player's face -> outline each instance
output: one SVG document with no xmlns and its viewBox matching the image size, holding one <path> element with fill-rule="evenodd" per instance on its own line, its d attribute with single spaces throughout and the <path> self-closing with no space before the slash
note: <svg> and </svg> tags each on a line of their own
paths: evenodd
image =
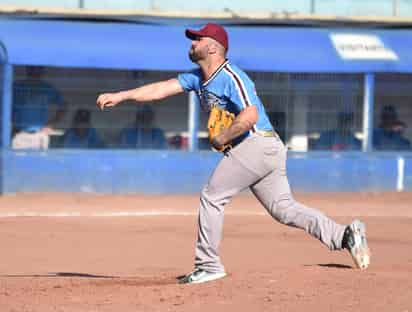
<svg viewBox="0 0 412 312">
<path fill-rule="evenodd" d="M 206 59 L 209 53 L 209 38 L 205 37 L 198 37 L 194 39 L 193 38 L 191 47 L 189 51 L 189 57 L 192 62 L 197 63 L 202 60 Z"/>
</svg>

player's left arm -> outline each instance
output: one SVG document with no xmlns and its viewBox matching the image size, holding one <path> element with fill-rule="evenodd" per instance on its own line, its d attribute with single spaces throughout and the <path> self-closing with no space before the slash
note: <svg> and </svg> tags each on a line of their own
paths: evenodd
<svg viewBox="0 0 412 312">
<path fill-rule="evenodd" d="M 236 138 L 246 132 L 250 130 L 256 123 L 258 119 L 258 113 L 256 105 L 250 105 L 241 111 L 236 117 L 230 127 L 222 131 L 222 133 L 213 139 L 212 144 L 218 151 L 225 145 L 229 143 Z"/>
<path fill-rule="evenodd" d="M 232 75 L 229 75 L 230 79 L 225 90 L 225 94 L 238 109 L 240 112 L 229 127 L 223 131 L 212 141 L 212 145 L 218 150 L 223 146 L 230 143 L 234 139 L 248 131 L 257 123 L 259 116 L 257 106 L 252 103 L 259 102 L 254 84 L 247 75 L 242 75 L 232 73 Z"/>
</svg>

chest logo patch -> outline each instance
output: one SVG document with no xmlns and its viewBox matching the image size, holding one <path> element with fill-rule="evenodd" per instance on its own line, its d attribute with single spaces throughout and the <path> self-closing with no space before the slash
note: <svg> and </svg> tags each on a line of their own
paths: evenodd
<svg viewBox="0 0 412 312">
<path fill-rule="evenodd" d="M 203 111 L 210 112 L 212 107 L 217 106 L 221 103 L 221 101 L 219 97 L 211 92 L 210 92 L 206 90 L 200 90 L 199 93 L 200 105 Z"/>
</svg>

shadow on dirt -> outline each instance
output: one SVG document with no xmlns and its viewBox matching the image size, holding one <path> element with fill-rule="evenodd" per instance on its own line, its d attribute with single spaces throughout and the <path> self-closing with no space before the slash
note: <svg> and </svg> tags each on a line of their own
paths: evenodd
<svg viewBox="0 0 412 312">
<path fill-rule="evenodd" d="M 14 274 L 0 275 L 0 278 L 68 278 L 73 278 L 81 280 L 89 280 L 89 282 L 95 284 L 99 286 L 121 285 L 122 286 L 151 286 L 168 285 L 177 284 L 176 277 L 169 276 L 157 277 L 124 276 L 104 275 L 98 275 L 85 273 L 73 272 L 52 272 L 44 274 Z M 92 280 L 96 280 L 93 283 Z"/>
<path fill-rule="evenodd" d="M 35 278 L 38 277 L 70 277 L 87 278 L 108 279 L 120 278 L 118 277 L 120 276 L 115 276 L 97 275 L 84 273 L 72 272 L 50 272 L 52 273 L 42 274 L 18 274 L 0 275 L 0 277 L 9 277 L 16 278 L 20 277 L 24 278 L 31 277 Z"/>
<path fill-rule="evenodd" d="M 57 276 L 62 277 L 76 277 L 98 279 L 107 279 L 101 283 L 106 284 L 116 284 L 126 286 L 153 286 L 168 285 L 177 284 L 177 278 L 172 276 L 152 277 L 130 276 L 114 276 L 94 275 L 90 274 L 74 273 L 61 272 L 59 273 L 53 273 Z M 95 283 L 100 283 L 99 281 Z"/>
<path fill-rule="evenodd" d="M 333 263 L 329 263 L 327 264 L 320 264 L 304 265 L 310 267 L 311 267 L 315 266 L 331 268 L 344 269 L 352 269 L 354 268 L 348 265 L 339 264 Z"/>
</svg>

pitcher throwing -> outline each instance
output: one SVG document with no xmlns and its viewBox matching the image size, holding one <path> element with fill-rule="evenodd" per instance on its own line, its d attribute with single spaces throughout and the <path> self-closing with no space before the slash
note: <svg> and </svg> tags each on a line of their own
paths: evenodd
<svg viewBox="0 0 412 312">
<path fill-rule="evenodd" d="M 219 245 L 222 233 L 224 208 L 231 198 L 248 187 L 272 217 L 282 224 L 302 229 L 310 235 L 319 240 L 331 250 L 348 250 L 358 268 L 366 269 L 371 261 L 365 233 L 365 226 L 360 220 L 355 220 L 349 225 L 341 225 L 314 209 L 309 208 L 295 201 L 291 192 L 286 173 L 287 150 L 271 124 L 262 103 L 256 93 L 254 84 L 245 73 L 225 57 L 229 47 L 228 36 L 224 28 L 216 24 L 209 23 L 199 30 L 186 30 L 185 34 L 192 42 L 189 54 L 190 60 L 200 67 L 190 72 L 179 74 L 177 78 L 149 84 L 138 88 L 120 92 L 103 94 L 98 97 L 97 104 L 101 109 L 114 106 L 126 100 L 133 100 L 139 103 L 158 100 L 183 92 L 195 91 L 199 97 L 202 108 L 209 112 L 217 107 L 225 112 L 218 115 L 228 116 L 233 114 L 234 120 L 226 123 L 228 127 L 220 127 L 218 131 L 209 128 L 211 145 L 215 150 L 223 152 L 223 156 L 201 192 L 198 225 L 198 236 L 195 254 L 194 270 L 180 279 L 179 283 L 201 283 L 225 277 L 226 272 L 219 256 Z M 209 121 L 209 125 L 215 125 L 219 123 Z"/>
</svg>

